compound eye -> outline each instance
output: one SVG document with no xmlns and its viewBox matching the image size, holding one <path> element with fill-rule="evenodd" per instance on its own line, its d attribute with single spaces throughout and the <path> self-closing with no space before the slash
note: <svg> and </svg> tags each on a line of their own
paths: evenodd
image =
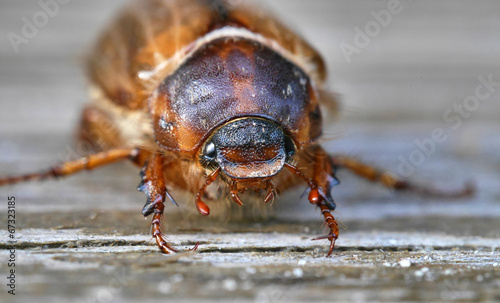
<svg viewBox="0 0 500 303">
<path fill-rule="evenodd" d="M 208 142 L 210 143 L 207 143 L 204 150 L 203 155 L 205 158 L 205 159 L 210 161 L 215 159 L 217 155 L 216 152 L 215 144 L 212 142 Z"/>
</svg>

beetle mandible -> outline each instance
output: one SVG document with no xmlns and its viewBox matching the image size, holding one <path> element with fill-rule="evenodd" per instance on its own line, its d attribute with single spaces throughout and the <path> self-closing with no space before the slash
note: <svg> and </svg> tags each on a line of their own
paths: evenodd
<svg viewBox="0 0 500 303">
<path fill-rule="evenodd" d="M 254 196 L 266 203 L 274 199 L 275 195 L 305 182 L 309 189 L 308 200 L 321 211 L 329 233 L 315 239 L 327 239 L 330 243 L 327 255 L 331 255 L 339 233 L 337 222 L 331 213 L 336 207 L 330 191 L 338 182 L 335 176 L 336 169 L 346 168 L 363 177 L 393 189 L 408 189 L 428 193 L 452 196 L 466 195 L 472 190 L 468 188 L 461 192 L 445 193 L 424 189 L 395 178 L 390 174 L 373 168 L 347 156 L 330 156 L 318 143 L 322 130 L 322 105 L 336 112 L 337 101 L 325 88 L 326 72 L 323 60 L 313 47 L 265 10 L 242 1 L 208 0 L 142 0 L 131 3 L 102 34 L 88 60 L 91 102 L 84 110 L 80 130 L 80 140 L 90 143 L 96 152 L 78 160 L 61 164 L 43 173 L 0 179 L 0 185 L 68 175 L 128 159 L 141 168 L 142 182 L 138 188 L 148 196 L 142 212 L 144 216 L 152 215 L 152 234 L 163 253 L 177 252 L 166 240 L 161 230 L 166 198 L 175 201 L 169 192 L 174 189 L 192 193 L 198 213 L 205 216 L 211 214 L 206 198 L 214 198 L 212 183 L 218 183 L 236 204 L 243 205 L 240 192 L 252 190 Z"/>
</svg>

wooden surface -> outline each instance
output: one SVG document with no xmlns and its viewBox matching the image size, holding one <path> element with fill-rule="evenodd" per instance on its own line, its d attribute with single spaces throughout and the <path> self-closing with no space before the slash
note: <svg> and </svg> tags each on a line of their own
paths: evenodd
<svg viewBox="0 0 500 303">
<path fill-rule="evenodd" d="M 353 44 L 356 26 L 362 28 L 374 19 L 370 12 L 386 9 L 387 1 L 274 0 L 270 4 L 282 17 L 305 35 L 325 56 L 331 72 L 331 88 L 342 96 L 344 111 L 342 120 L 327 126 L 324 144 L 329 151 L 354 155 L 397 174 L 401 156 L 406 159 L 418 148 L 414 141 L 432 138 L 433 129 L 442 128 L 447 137 L 410 177 L 420 183 L 455 189 L 471 179 L 479 189 L 475 197 L 457 201 L 424 198 L 408 194 L 399 195 L 357 179 L 347 173 L 340 172 L 341 184 L 332 192 L 338 204 L 336 214 L 343 228 L 333 258 L 324 258 L 326 243 L 311 242 L 310 238 L 323 233 L 319 212 L 298 196 L 304 188 L 276 202 L 277 209 L 270 220 L 218 220 L 187 216 L 186 211 L 169 205 L 168 225 L 169 239 L 178 247 L 187 248 L 200 241 L 198 254 L 161 255 L 148 234 L 149 224 L 139 213 L 146 197 L 135 190 L 139 180 L 138 171 L 131 164 L 121 164 L 62 180 L 0 188 L 3 208 L 0 212 L 0 272 L 2 279 L 0 297 L 1 302 L 134 302 L 139 301 L 212 302 L 361 302 L 388 301 L 455 302 L 500 302 L 500 158 L 499 87 L 455 130 L 442 114 L 475 93 L 480 76 L 500 81 L 500 1 L 402 1 L 403 11 L 348 63 L 339 47 L 344 42 Z M 0 175 L 7 175 L 40 170 L 71 156 L 73 130 L 78 120 L 79 110 L 87 100 L 85 79 L 81 71 L 81 62 L 98 31 L 124 1 L 70 1 L 16 54 L 8 41 L 8 33 L 21 33 L 24 17 L 30 18 L 41 9 L 34 1 L 1 1 L 0 11 Z M 17 296 L 8 295 L 5 284 L 7 273 L 7 196 L 17 197 L 16 248 Z"/>
</svg>

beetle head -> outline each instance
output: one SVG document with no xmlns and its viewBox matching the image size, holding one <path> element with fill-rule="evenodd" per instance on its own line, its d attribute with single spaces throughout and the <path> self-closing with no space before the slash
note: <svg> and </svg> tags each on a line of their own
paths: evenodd
<svg viewBox="0 0 500 303">
<path fill-rule="evenodd" d="M 294 144 L 290 138 L 284 133 L 281 127 L 272 121 L 254 117 L 234 120 L 224 125 L 217 130 L 212 137 L 207 140 L 202 148 L 201 161 L 204 166 L 210 168 L 220 168 L 224 175 L 234 180 L 264 179 L 268 179 L 278 174 L 285 164 L 288 159 L 293 156 L 295 149 Z"/>
</svg>

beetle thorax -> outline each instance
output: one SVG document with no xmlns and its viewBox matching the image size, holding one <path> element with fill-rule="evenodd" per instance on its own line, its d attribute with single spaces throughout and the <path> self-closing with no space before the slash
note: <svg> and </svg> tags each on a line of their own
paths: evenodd
<svg viewBox="0 0 500 303">
<path fill-rule="evenodd" d="M 208 42 L 187 58 L 182 65 L 160 85 L 150 103 L 157 142 L 162 147 L 167 150 L 197 153 L 208 138 L 213 136 L 214 132 L 229 122 L 240 118 L 252 117 L 272 121 L 298 144 L 302 142 L 306 144 L 317 138 L 321 132 L 321 120 L 317 105 L 309 78 L 302 69 L 265 45 L 249 39 L 234 37 L 228 37 Z M 241 156 L 253 157 L 262 151 L 258 146 L 249 145 L 247 152 L 235 153 L 234 148 L 227 147 L 224 152 L 226 159 Z M 264 127 L 266 134 L 271 137 L 275 135 L 271 130 Z M 243 134 L 240 123 L 232 125 Z M 255 147 L 255 152 L 250 151 Z M 226 135 L 230 132 L 224 131 Z"/>
</svg>

